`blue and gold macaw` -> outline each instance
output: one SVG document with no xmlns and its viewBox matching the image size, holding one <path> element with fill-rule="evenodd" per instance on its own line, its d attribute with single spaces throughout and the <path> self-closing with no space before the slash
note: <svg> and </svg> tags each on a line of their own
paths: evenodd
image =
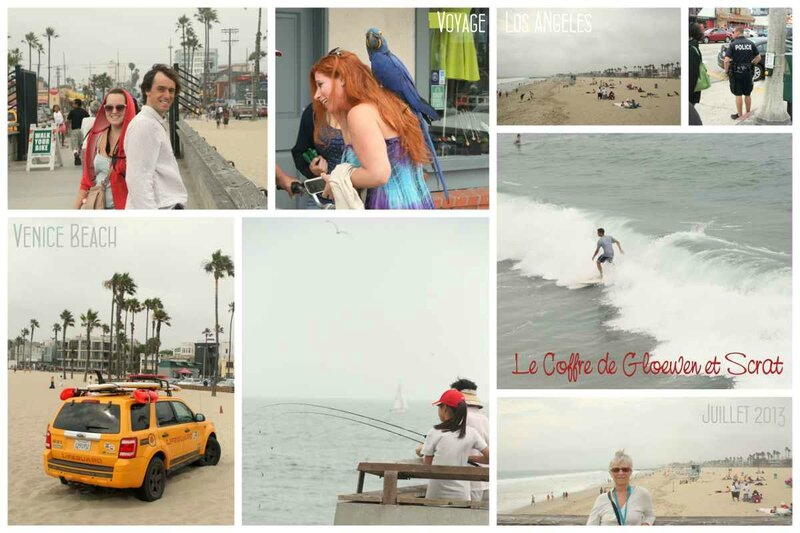
<svg viewBox="0 0 800 533">
<path fill-rule="evenodd" d="M 372 73 L 381 85 L 394 93 L 408 104 L 410 108 L 418 117 L 421 129 L 432 157 L 432 162 L 446 198 L 449 202 L 449 195 L 431 137 L 428 128 L 428 123 L 440 118 L 438 112 L 418 93 L 411 75 L 403 63 L 388 49 L 388 43 L 380 30 L 375 28 L 370 28 L 366 34 L 366 45 L 371 64 Z"/>
</svg>

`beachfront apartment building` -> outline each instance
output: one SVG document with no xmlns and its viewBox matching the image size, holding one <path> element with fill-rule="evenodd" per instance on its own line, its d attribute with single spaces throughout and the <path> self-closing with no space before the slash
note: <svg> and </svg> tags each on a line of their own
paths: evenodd
<svg viewBox="0 0 800 533">
<path fill-rule="evenodd" d="M 183 49 L 178 49 L 175 53 L 172 64 L 177 63 L 183 68 L 187 68 L 190 74 L 201 80 L 204 73 L 204 66 L 205 54 L 202 49 L 185 55 Z M 218 60 L 219 56 L 218 49 L 214 48 L 208 49 L 209 57 L 209 82 L 213 79 L 213 73 L 218 70 Z"/>
</svg>

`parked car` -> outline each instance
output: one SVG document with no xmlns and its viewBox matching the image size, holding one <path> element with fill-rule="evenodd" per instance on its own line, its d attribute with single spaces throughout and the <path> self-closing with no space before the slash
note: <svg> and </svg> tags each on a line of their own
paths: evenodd
<svg viewBox="0 0 800 533">
<path fill-rule="evenodd" d="M 257 109 L 257 113 L 258 117 L 267 117 L 268 115 L 268 106 L 264 105 L 260 105 Z"/>
<path fill-rule="evenodd" d="M 214 424 L 206 420 L 203 414 L 193 412 L 185 402 L 174 396 L 172 391 L 155 384 L 139 383 L 104 383 L 81 388 L 65 388 L 61 394 L 62 403 L 54 417 L 47 427 L 43 457 L 44 468 L 47 475 L 59 478 L 62 484 L 80 484 L 122 489 L 135 488 L 139 499 L 150 502 L 160 499 L 163 495 L 168 473 L 194 463 L 211 466 L 220 462 L 221 449 L 216 437 Z"/>
<path fill-rule="evenodd" d="M 765 65 L 768 39 L 764 37 L 758 37 L 750 39 L 756 46 L 761 57 L 760 64 L 754 65 L 753 82 L 758 81 L 764 78 L 766 70 Z M 725 53 L 729 46 L 729 44 L 723 44 L 721 47 L 717 58 L 719 67 L 724 69 L 724 59 Z M 792 42 L 788 39 L 786 42 L 786 55 L 788 56 L 792 54 Z"/>
<path fill-rule="evenodd" d="M 749 38 L 753 38 L 758 37 L 757 31 L 747 28 L 743 30 L 743 36 Z"/>
<path fill-rule="evenodd" d="M 254 117 L 252 107 L 247 105 L 241 104 L 237 104 L 233 109 L 233 114 L 234 118 L 238 120 L 247 119 L 251 119 Z"/>
<path fill-rule="evenodd" d="M 722 28 L 710 28 L 704 31 L 704 36 L 702 42 L 706 44 L 710 42 L 719 42 L 723 41 L 729 43 L 733 38 L 732 32 Z"/>
<path fill-rule="evenodd" d="M 233 390 L 235 386 L 235 380 L 232 378 L 228 378 L 217 382 L 217 387 L 230 387 L 232 391 Z"/>
</svg>

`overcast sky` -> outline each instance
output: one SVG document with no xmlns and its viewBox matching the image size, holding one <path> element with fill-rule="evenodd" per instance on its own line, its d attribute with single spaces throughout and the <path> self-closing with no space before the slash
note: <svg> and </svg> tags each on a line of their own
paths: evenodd
<svg viewBox="0 0 800 533">
<path fill-rule="evenodd" d="M 714 398 L 630 398 L 624 399 L 598 398 L 584 399 L 502 399 L 498 401 L 499 471 L 520 470 L 605 470 L 615 451 L 624 448 L 633 459 L 635 468 L 653 468 L 673 462 L 698 461 L 736 456 L 746 457 L 753 452 L 780 450 L 782 454 L 787 446 L 791 448 L 791 400 L 786 398 L 748 398 L 736 399 Z M 708 414 L 708 406 L 734 408 L 734 418 L 742 423 L 709 424 L 702 421 Z M 785 425 L 781 427 L 765 417 L 777 410 L 784 408 Z"/>
<path fill-rule="evenodd" d="M 680 62 L 681 32 L 680 9 L 585 9 L 498 9 L 498 78 L 547 76 L 559 73 L 594 71 L 614 67 Z M 539 21 L 545 20 L 545 15 L 558 15 L 557 20 L 571 20 L 573 32 L 553 32 L 549 26 L 537 25 L 537 15 Z M 579 17 L 590 22 L 591 31 L 577 32 Z M 590 27 L 584 23 L 579 28 L 586 30 Z M 527 31 L 520 23 L 527 20 Z M 520 24 L 514 26 L 515 15 Z"/>
<path fill-rule="evenodd" d="M 214 328 L 214 278 L 202 270 L 202 265 L 218 248 L 233 258 L 233 225 L 229 219 L 172 218 L 168 219 L 131 218 L 97 219 L 10 219 L 8 239 L 9 283 L 9 338 L 16 338 L 22 328 L 28 327 L 31 318 L 36 318 L 42 327 L 35 332 L 34 342 L 52 336 L 52 326 L 64 309 L 69 309 L 75 318 L 77 327 L 68 329 L 68 336 L 78 334 L 80 327 L 80 315 L 90 308 L 99 312 L 101 322 L 110 324 L 111 293 L 101 285 L 116 272 L 128 272 L 139 287 L 135 296 L 141 302 L 148 298 L 159 297 L 172 320 L 172 327 L 162 326 L 161 335 L 163 349 L 172 349 L 181 343 L 203 341 L 201 330 Z M 64 227 L 64 248 L 33 248 L 17 247 L 15 225 Z M 74 248 L 70 246 L 71 224 L 86 226 L 113 226 L 117 228 L 117 248 Z M 229 321 L 228 304 L 234 299 L 234 279 L 220 279 L 220 322 L 227 333 Z M 144 342 L 144 313 L 137 315 L 136 338 Z M 220 340 L 228 340 L 226 332 Z"/>
<path fill-rule="evenodd" d="M 488 223 L 483 219 L 336 219 L 336 224 L 349 234 L 337 234 L 333 225 L 323 219 L 245 219 L 243 228 L 244 266 L 244 389 L 248 396 L 308 398 L 392 399 L 399 381 L 409 400 L 433 400 L 458 376 L 474 379 L 480 390 L 489 391 L 488 297 L 489 268 Z"/>
<path fill-rule="evenodd" d="M 33 31 L 39 36 L 45 50 L 42 56 L 41 77 L 47 79 L 47 41 L 42 35 L 47 27 L 53 27 L 60 37 L 51 41 L 51 66 L 62 65 L 65 53 L 67 73 L 79 83 L 88 78 L 90 63 L 94 74 L 107 69 L 110 61 L 116 62 L 118 52 L 120 65 L 120 77 L 125 73 L 125 80 L 129 79 L 128 63 L 132 62 L 139 68 L 141 77 L 155 63 L 167 63 L 170 59 L 170 39 L 173 46 L 173 56 L 180 47 L 181 35 L 176 26 L 178 18 L 184 14 L 189 17 L 201 43 L 205 47 L 203 26 L 193 17 L 198 12 L 196 7 L 163 9 L 149 8 L 140 9 L 132 8 L 98 9 L 79 8 L 57 9 L 12 9 L 8 11 L 9 49 L 19 48 L 23 52 L 23 66 L 28 67 L 28 46 L 22 42 L 26 33 Z M 219 65 L 227 65 L 228 51 L 227 37 L 220 30 L 224 28 L 239 28 L 238 43 L 232 43 L 232 63 L 241 63 L 254 51 L 258 17 L 258 7 L 247 8 L 216 9 L 220 23 L 211 26 L 209 49 L 219 49 Z M 267 9 L 262 9 L 262 35 L 267 36 Z M 51 84 L 56 84 L 56 72 L 54 67 L 51 71 Z M 33 51 L 33 69 L 36 70 L 38 55 Z M 261 64 L 261 71 L 266 72 L 266 57 Z M 262 41 L 262 49 L 266 50 L 266 41 Z"/>
</svg>

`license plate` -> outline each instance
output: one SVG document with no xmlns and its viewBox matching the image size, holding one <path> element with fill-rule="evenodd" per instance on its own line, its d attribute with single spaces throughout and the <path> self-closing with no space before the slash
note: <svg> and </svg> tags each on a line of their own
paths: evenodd
<svg viewBox="0 0 800 533">
<path fill-rule="evenodd" d="M 75 450 L 84 451 L 90 451 L 91 447 L 91 442 L 87 440 L 75 440 L 74 443 L 74 448 Z"/>
</svg>

